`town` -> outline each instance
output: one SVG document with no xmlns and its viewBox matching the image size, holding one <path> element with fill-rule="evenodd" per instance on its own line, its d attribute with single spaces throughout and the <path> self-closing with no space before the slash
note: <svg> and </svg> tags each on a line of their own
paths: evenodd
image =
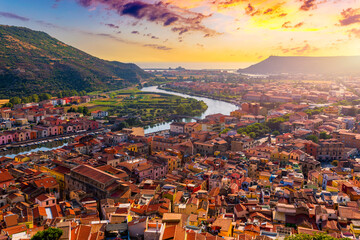
<svg viewBox="0 0 360 240">
<path fill-rule="evenodd" d="M 0 3 L 0 240 L 316 240 L 360 240 L 360 0 L 128 0 L 13 0 Z"/>
<path fill-rule="evenodd" d="M 100 110 L 93 111 L 86 115 L 78 112 L 64 111 L 62 100 L 54 98 L 36 103 L 17 104 L 10 108 L 1 108 L 3 127 L 0 142 L 4 147 L 71 135 L 73 140 L 64 146 L 44 151 L 17 154 L 13 157 L 4 156 L 0 158 L 0 216 L 1 230 L 0 239 L 29 239 L 45 229 L 59 229 L 62 233 L 60 239 L 222 239 L 283 239 L 300 234 L 326 234 L 336 238 L 357 239 L 360 234 L 360 214 L 358 203 L 360 196 L 360 161 L 358 151 L 360 147 L 360 118 L 355 93 L 349 92 L 341 85 L 326 86 L 333 89 L 323 96 L 321 91 L 309 93 L 305 102 L 303 94 L 307 89 L 297 89 L 299 97 L 289 89 L 276 93 L 275 105 L 268 93 L 284 86 L 264 85 L 269 88 L 266 93 L 259 94 L 260 90 L 255 83 L 236 102 L 240 108 L 227 114 L 212 114 L 190 122 L 173 121 L 167 131 L 145 133 L 143 127 L 128 126 L 118 130 L 111 130 L 108 113 Z M 89 102 L 90 96 L 73 97 L 68 101 Z M 191 83 L 181 82 L 173 86 L 191 87 Z M 289 100 L 286 93 L 294 95 Z"/>
</svg>

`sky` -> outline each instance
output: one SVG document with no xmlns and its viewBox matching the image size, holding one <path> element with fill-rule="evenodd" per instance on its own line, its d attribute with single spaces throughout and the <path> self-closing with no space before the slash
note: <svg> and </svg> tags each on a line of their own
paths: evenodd
<svg viewBox="0 0 360 240">
<path fill-rule="evenodd" d="M 360 0 L 294 0 L 288 1 L 266 0 L 165 0 L 161 1 L 147 0 L 0 0 L 0 24 L 22 26 L 46 32 L 63 42 L 103 59 L 139 63 L 143 66 L 164 66 L 185 63 L 189 64 L 204 63 L 213 66 L 223 63 L 241 67 L 263 60 L 272 55 L 281 56 L 341 56 L 360 55 Z"/>
</svg>

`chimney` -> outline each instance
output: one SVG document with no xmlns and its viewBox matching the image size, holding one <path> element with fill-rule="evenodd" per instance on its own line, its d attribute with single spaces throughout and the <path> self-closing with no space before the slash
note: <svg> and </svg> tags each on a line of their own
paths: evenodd
<svg viewBox="0 0 360 240">
<path fill-rule="evenodd" d="M 157 220 L 156 222 L 156 232 L 158 232 L 159 228 L 159 224 Z"/>
</svg>

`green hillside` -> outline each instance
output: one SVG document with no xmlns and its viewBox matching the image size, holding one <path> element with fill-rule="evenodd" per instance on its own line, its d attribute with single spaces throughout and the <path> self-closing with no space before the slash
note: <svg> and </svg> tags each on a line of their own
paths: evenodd
<svg viewBox="0 0 360 240">
<path fill-rule="evenodd" d="M 110 90 L 117 89 L 138 83 L 141 79 L 150 77 L 150 75 L 134 64 L 128 64 L 117 62 L 106 61 L 92 56 L 71 46 L 67 45 L 43 32 L 34 31 L 27 28 L 10 26 L 0 25 L 0 98 L 5 98 L 13 96 L 29 95 L 35 93 L 55 93 L 62 90 L 90 91 L 101 90 Z"/>
</svg>

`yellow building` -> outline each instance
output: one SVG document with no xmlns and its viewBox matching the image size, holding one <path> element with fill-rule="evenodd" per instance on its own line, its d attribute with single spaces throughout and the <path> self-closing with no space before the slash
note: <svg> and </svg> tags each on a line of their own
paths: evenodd
<svg viewBox="0 0 360 240">
<path fill-rule="evenodd" d="M 64 167 L 60 166 L 50 169 L 44 166 L 38 166 L 34 165 L 35 169 L 48 173 L 50 176 L 54 177 L 59 184 L 60 189 L 63 190 L 65 189 L 65 174 L 69 173 L 70 171 L 70 170 Z"/>
<path fill-rule="evenodd" d="M 171 202 L 173 204 L 176 198 L 177 191 L 175 186 L 168 184 L 163 186 L 163 197 L 169 199 Z"/>
<path fill-rule="evenodd" d="M 128 146 L 127 147 L 128 151 L 135 152 L 135 154 L 138 150 L 137 149 L 137 145 L 136 144 L 132 144 Z"/>
<path fill-rule="evenodd" d="M 271 160 L 279 160 L 279 153 L 278 149 L 276 149 L 272 152 L 271 153 Z"/>
<path fill-rule="evenodd" d="M 168 160 L 167 164 L 168 162 L 168 172 L 170 173 L 174 170 L 179 168 L 181 160 L 178 157 L 170 156 L 166 159 Z"/>
<path fill-rule="evenodd" d="M 360 221 L 352 221 L 350 225 L 350 230 L 356 237 L 357 239 L 360 235 Z"/>
<path fill-rule="evenodd" d="M 199 201 L 197 198 L 193 197 L 191 197 L 188 201 L 186 205 L 186 208 L 185 213 L 189 215 L 194 214 L 198 213 L 197 212 Z"/>
<path fill-rule="evenodd" d="M 216 228 L 220 230 L 219 234 L 217 234 L 221 237 L 231 237 L 232 235 L 233 224 L 232 223 L 232 219 L 228 218 L 217 218 L 212 225 L 212 228 Z"/>
<path fill-rule="evenodd" d="M 195 214 L 191 214 L 189 217 L 188 221 L 190 226 L 196 226 L 197 228 L 198 224 L 198 216 Z"/>
<path fill-rule="evenodd" d="M 15 161 L 16 162 L 26 162 L 30 161 L 30 158 L 28 156 L 24 155 L 17 155 L 17 157 L 16 155 L 14 159 Z"/>
<path fill-rule="evenodd" d="M 270 180 L 271 174 L 270 172 L 266 172 L 262 171 L 264 172 L 260 172 L 259 176 L 259 180 Z"/>
<path fill-rule="evenodd" d="M 241 117 L 248 114 L 248 113 L 239 109 L 238 110 L 232 111 L 230 114 L 230 116 L 235 117 L 240 119 Z"/>
<path fill-rule="evenodd" d="M 324 109 L 323 110 L 324 113 L 330 115 L 335 114 L 333 115 L 337 115 L 339 112 L 339 108 L 335 106 L 330 106 Z"/>
</svg>

